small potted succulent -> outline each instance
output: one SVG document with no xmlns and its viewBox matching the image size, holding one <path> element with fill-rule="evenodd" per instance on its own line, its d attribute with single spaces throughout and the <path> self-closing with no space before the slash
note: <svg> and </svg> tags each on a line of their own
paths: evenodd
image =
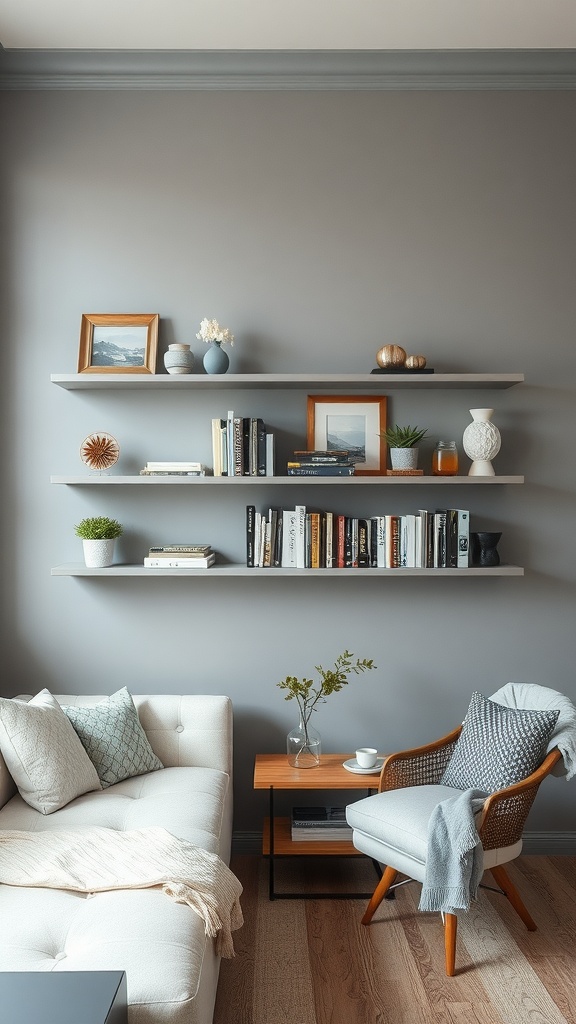
<svg viewBox="0 0 576 1024">
<path fill-rule="evenodd" d="M 123 527 L 117 520 L 104 516 L 84 518 L 75 527 L 75 534 L 82 539 L 86 567 L 102 568 L 112 565 L 114 553 L 114 540 L 123 534 Z"/>
<path fill-rule="evenodd" d="M 427 429 L 409 426 L 401 427 L 397 424 L 393 427 L 388 428 L 380 434 L 389 446 L 392 469 L 403 470 L 416 469 L 418 462 L 418 443 L 427 435 Z"/>
</svg>

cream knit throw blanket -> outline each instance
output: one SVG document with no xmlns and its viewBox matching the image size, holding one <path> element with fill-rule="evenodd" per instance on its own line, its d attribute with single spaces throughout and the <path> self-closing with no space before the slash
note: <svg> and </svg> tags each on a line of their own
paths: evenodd
<svg viewBox="0 0 576 1024">
<path fill-rule="evenodd" d="M 0 831 L 0 882 L 15 886 L 59 888 L 89 893 L 110 890 L 161 886 L 164 893 L 179 903 L 185 903 L 204 920 L 205 935 L 216 938 L 216 952 L 223 957 L 234 957 L 232 932 L 244 924 L 239 899 L 243 889 L 239 880 L 219 857 L 171 834 L 162 828 L 153 827 L 127 831 L 91 827 L 84 829 L 36 833 L 21 831 Z"/>
</svg>

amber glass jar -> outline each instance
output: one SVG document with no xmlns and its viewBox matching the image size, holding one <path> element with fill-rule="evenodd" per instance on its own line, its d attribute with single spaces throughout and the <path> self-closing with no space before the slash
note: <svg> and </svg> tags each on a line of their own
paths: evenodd
<svg viewBox="0 0 576 1024">
<path fill-rule="evenodd" d="M 458 474 L 458 451 L 455 441 L 438 441 L 432 457 L 432 475 L 450 476 Z"/>
</svg>

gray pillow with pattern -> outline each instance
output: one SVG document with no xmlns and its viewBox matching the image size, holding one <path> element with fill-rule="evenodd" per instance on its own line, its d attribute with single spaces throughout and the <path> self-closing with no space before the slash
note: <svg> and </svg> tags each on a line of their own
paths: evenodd
<svg viewBox="0 0 576 1024">
<path fill-rule="evenodd" d="M 480 692 L 473 692 L 462 730 L 440 783 L 463 790 L 474 788 L 490 793 L 510 786 L 522 780 L 535 771 L 545 757 L 547 745 L 558 719 L 559 711 L 543 711 L 514 709 L 505 707 L 485 697 Z"/>
<path fill-rule="evenodd" d="M 139 719 L 137 711 L 129 691 L 124 687 L 97 705 L 89 707 L 63 706 L 63 710 L 72 724 L 97 772 L 103 789 L 123 780 L 157 770 L 165 766 L 154 753 Z"/>
</svg>

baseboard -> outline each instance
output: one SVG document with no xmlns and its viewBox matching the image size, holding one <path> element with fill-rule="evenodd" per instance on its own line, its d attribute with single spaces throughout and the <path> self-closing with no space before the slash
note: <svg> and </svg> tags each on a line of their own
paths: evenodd
<svg viewBox="0 0 576 1024">
<path fill-rule="evenodd" d="M 523 853 L 528 854 L 535 854 L 550 855 L 555 854 L 576 855 L 576 831 L 565 832 L 525 832 L 523 836 Z"/>
<path fill-rule="evenodd" d="M 576 831 L 556 832 L 549 831 L 545 832 L 529 832 L 523 834 L 523 853 L 530 854 L 551 855 L 555 854 L 576 855 Z M 232 847 L 234 853 L 261 853 L 262 847 L 262 833 L 257 831 L 237 831 L 233 832 Z"/>
<path fill-rule="evenodd" d="M 262 833 L 257 831 L 234 831 L 232 838 L 232 852 L 240 854 L 257 853 L 262 853 Z"/>
</svg>

